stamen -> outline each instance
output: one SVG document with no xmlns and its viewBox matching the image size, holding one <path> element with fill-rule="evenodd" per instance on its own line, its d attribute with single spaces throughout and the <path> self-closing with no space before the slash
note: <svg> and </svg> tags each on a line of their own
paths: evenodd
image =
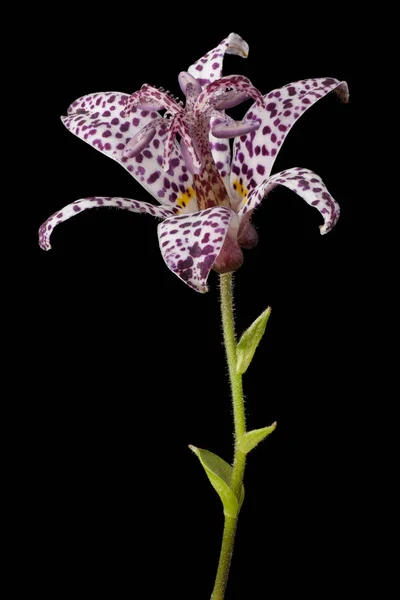
<svg viewBox="0 0 400 600">
<path fill-rule="evenodd" d="M 225 99 L 219 104 L 216 107 L 217 110 L 222 110 L 231 108 L 237 106 L 242 103 L 246 101 L 249 97 L 246 92 L 231 91 L 226 93 Z"/>
<path fill-rule="evenodd" d="M 153 123 L 151 123 L 147 126 L 146 126 L 133 137 L 128 143 L 125 147 L 123 151 L 123 157 L 129 158 L 133 158 L 143 150 L 150 142 L 153 138 L 156 133 L 156 130 Z"/>
<path fill-rule="evenodd" d="M 142 110 L 153 111 L 158 111 L 163 109 L 164 108 L 162 104 L 161 103 L 151 102 L 140 102 L 142 103 L 136 104 L 136 107 Z"/>
<path fill-rule="evenodd" d="M 220 122 L 216 122 L 212 129 L 212 133 L 215 137 L 224 139 L 229 138 L 237 137 L 255 131 L 259 129 L 261 122 L 256 120 L 251 121 L 249 120 L 244 122 L 234 121 L 228 123 Z"/>
<path fill-rule="evenodd" d="M 147 110 L 156 110 L 165 109 L 173 115 L 182 110 L 182 107 L 162 89 L 158 89 L 147 84 L 144 84 L 140 90 L 133 93 L 128 100 L 124 111 L 126 115 L 129 115 L 133 107 L 138 107 Z"/>
<path fill-rule="evenodd" d="M 196 114 L 220 107 L 225 101 L 232 102 L 232 92 L 243 94 L 254 99 L 257 106 L 264 108 L 264 98 L 258 89 L 254 87 L 249 79 L 240 75 L 229 76 L 223 77 L 209 84 L 204 87 L 196 102 L 194 109 Z"/>
</svg>

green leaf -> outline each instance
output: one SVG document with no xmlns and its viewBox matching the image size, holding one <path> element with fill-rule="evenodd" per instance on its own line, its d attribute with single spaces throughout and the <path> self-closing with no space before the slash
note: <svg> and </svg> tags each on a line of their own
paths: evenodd
<svg viewBox="0 0 400 600">
<path fill-rule="evenodd" d="M 259 429 L 254 430 L 247 432 L 240 437 L 238 445 L 241 452 L 246 454 L 252 450 L 260 442 L 273 432 L 278 424 L 275 421 L 271 426 L 269 426 Z"/>
<path fill-rule="evenodd" d="M 271 309 L 269 306 L 251 325 L 243 334 L 237 346 L 237 364 L 236 371 L 241 374 L 245 373 L 254 355 L 256 349 L 265 331 L 268 319 L 271 313 Z"/>
<path fill-rule="evenodd" d="M 244 488 L 242 485 L 240 504 L 230 487 L 232 472 L 232 467 L 228 463 L 212 452 L 189 445 L 189 447 L 198 457 L 212 485 L 218 494 L 222 502 L 225 516 L 235 518 L 244 500 Z"/>
</svg>

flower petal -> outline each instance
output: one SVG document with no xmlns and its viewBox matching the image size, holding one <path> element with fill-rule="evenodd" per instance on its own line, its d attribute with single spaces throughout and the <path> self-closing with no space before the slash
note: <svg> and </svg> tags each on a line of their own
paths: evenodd
<svg viewBox="0 0 400 600">
<path fill-rule="evenodd" d="M 181 195 L 187 193 L 188 189 L 193 189 L 192 176 L 188 171 L 178 144 L 174 143 L 171 149 L 169 168 L 165 173 L 163 169 L 163 156 L 168 124 L 168 120 L 162 120 L 157 111 L 145 111 L 132 106 L 132 112 L 127 119 L 124 112 L 129 95 L 115 92 L 105 92 L 82 97 L 75 101 L 68 110 L 68 116 L 62 117 L 62 121 L 67 128 L 78 137 L 120 164 L 160 203 L 170 207 L 179 206 Z M 156 131 L 148 146 L 137 155 L 129 156 L 129 144 L 144 129 L 149 128 L 154 122 Z M 191 200 L 193 210 L 198 210 L 194 195 Z"/>
<path fill-rule="evenodd" d="M 223 40 L 217 47 L 207 53 L 188 68 L 188 72 L 199 81 L 202 86 L 222 77 L 223 58 L 225 53 L 238 55 L 246 58 L 249 50 L 248 44 L 237 34 L 231 33 L 228 37 Z"/>
<path fill-rule="evenodd" d="M 222 248 L 228 231 L 231 218 L 236 215 L 229 209 L 224 207 L 214 207 L 189 215 L 175 216 L 167 219 L 158 225 L 158 232 L 160 249 L 168 268 L 172 271 L 183 281 L 195 290 L 203 293 L 207 291 L 207 279 L 210 271 Z"/>
<path fill-rule="evenodd" d="M 325 185 L 320 177 L 310 170 L 302 168 L 296 167 L 273 175 L 265 180 L 249 193 L 248 198 L 244 200 L 238 212 L 240 217 L 249 211 L 253 210 L 274 187 L 280 184 L 294 191 L 299 195 L 311 206 L 315 207 L 322 215 L 324 219 L 324 224 L 320 226 L 320 230 L 321 234 L 326 234 L 335 226 L 340 214 L 340 207 L 329 193 Z"/>
<path fill-rule="evenodd" d="M 344 102 L 348 102 L 348 91 L 347 84 L 332 78 L 321 78 L 304 80 L 289 84 L 280 89 L 275 90 L 264 96 L 265 108 L 254 111 L 254 103 L 243 120 L 250 119 L 260 120 L 260 128 L 255 132 L 251 132 L 236 139 L 233 155 L 231 182 L 233 183 L 238 177 L 242 177 L 244 187 L 251 189 L 263 181 L 270 174 L 278 152 L 290 129 L 297 120 L 305 111 L 331 91 L 335 90 Z"/>
<path fill-rule="evenodd" d="M 54 228 L 59 224 L 67 220 L 85 210 L 104 206 L 124 209 L 138 213 L 147 213 L 156 217 L 165 218 L 175 214 L 175 209 L 151 205 L 151 204 L 130 199 L 117 197 L 113 198 L 107 197 L 91 197 L 78 200 L 68 205 L 48 218 L 41 226 L 39 230 L 39 245 L 44 250 L 51 250 L 50 237 Z"/>
</svg>

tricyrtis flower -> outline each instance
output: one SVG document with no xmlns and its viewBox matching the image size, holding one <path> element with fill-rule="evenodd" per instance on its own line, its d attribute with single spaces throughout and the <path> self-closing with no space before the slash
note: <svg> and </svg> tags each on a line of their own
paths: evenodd
<svg viewBox="0 0 400 600">
<path fill-rule="evenodd" d="M 173 98 L 169 92 L 147 85 L 130 95 L 116 92 L 90 94 L 75 101 L 62 121 L 70 131 L 126 168 L 157 201 L 159 205 L 124 198 L 96 197 L 77 200 L 51 216 L 40 228 L 40 246 L 46 250 L 51 248 L 49 238 L 55 226 L 86 209 L 102 206 L 112 206 L 140 213 L 148 213 L 163 220 L 158 227 L 160 249 L 167 266 L 188 285 L 200 292 L 207 292 L 207 279 L 211 268 L 220 273 L 237 270 L 243 262 L 242 248 L 252 248 L 257 242 L 258 236 L 251 222 L 252 212 L 275 185 L 281 184 L 294 191 L 308 203 L 318 209 L 324 218 L 321 233 L 327 233 L 335 224 L 339 216 L 339 207 L 327 190 L 319 176 L 306 168 L 292 168 L 270 176 L 277 154 L 291 127 L 304 112 L 318 100 L 334 90 L 347 102 L 348 95 L 346 83 L 330 78 L 302 80 L 273 91 L 264 96 L 242 75 L 222 76 L 222 62 L 225 53 L 247 56 L 248 44 L 233 32 L 216 47 L 178 76 L 179 85 L 186 98 L 185 104 Z M 225 111 L 249 99 L 255 100 L 241 122 L 234 121 Z M 234 138 L 232 156 L 229 138 Z"/>
</svg>

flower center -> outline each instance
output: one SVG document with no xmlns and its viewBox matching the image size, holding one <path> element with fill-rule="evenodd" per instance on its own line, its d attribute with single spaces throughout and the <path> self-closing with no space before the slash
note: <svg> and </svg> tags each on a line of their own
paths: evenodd
<svg viewBox="0 0 400 600">
<path fill-rule="evenodd" d="M 180 146 L 183 158 L 188 169 L 192 174 L 199 209 L 201 210 L 217 205 L 230 206 L 229 196 L 214 161 L 210 147 L 210 129 L 217 138 L 231 138 L 256 130 L 260 125 L 261 120 L 254 117 L 243 122 L 236 122 L 225 114 L 224 109 L 240 104 L 251 96 L 258 106 L 265 104 L 261 94 L 246 77 L 237 75 L 222 78 L 202 87 L 198 81 L 187 72 L 181 72 L 178 78 L 179 84 L 186 97 L 186 106 L 176 100 L 168 93 L 148 85 L 144 84 L 140 90 L 132 94 L 127 103 L 124 113 L 129 114 L 133 106 L 146 110 L 158 110 L 165 109 L 164 117 L 159 116 L 132 138 L 125 152 L 132 157 L 142 151 L 150 142 L 156 134 L 157 128 L 163 132 L 164 144 L 163 169 L 168 170 L 173 148 L 176 143 L 176 136 L 180 136 Z M 213 120 L 213 128 L 210 123 L 212 116 L 219 118 Z"/>
<path fill-rule="evenodd" d="M 202 114 L 195 121 L 193 125 L 190 129 L 192 139 L 196 144 L 201 160 L 201 169 L 193 173 L 193 186 L 196 192 L 197 201 L 199 209 L 202 210 L 217 205 L 230 207 L 230 200 L 228 192 L 216 166 L 215 162 L 210 149 L 209 135 L 210 125 L 210 117 Z"/>
</svg>

